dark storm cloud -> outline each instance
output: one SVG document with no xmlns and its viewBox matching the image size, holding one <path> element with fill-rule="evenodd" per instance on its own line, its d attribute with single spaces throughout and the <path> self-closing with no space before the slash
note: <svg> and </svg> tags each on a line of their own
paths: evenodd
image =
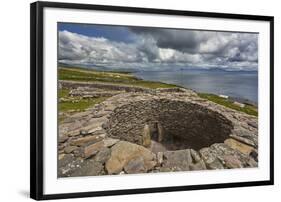
<svg viewBox="0 0 281 202">
<path fill-rule="evenodd" d="M 149 28 L 135 27 L 131 27 L 130 30 L 136 34 L 138 35 L 139 34 L 144 36 L 145 37 L 149 36 L 153 37 L 156 41 L 158 47 L 163 48 L 169 48 L 177 50 L 190 52 L 194 52 L 198 49 L 198 45 L 201 39 L 197 37 L 196 32 L 187 30 L 175 30 L 169 29 Z"/>
</svg>

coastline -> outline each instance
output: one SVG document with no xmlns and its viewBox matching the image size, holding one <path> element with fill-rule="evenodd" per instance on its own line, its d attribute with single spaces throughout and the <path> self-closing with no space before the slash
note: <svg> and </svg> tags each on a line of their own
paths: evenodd
<svg viewBox="0 0 281 202">
<path fill-rule="evenodd" d="M 199 92 L 191 88 L 177 84 L 173 84 L 167 83 L 160 81 L 155 81 L 145 80 L 136 76 L 134 73 L 130 72 L 104 71 L 102 71 L 91 69 L 72 67 L 59 67 L 59 80 L 69 82 L 73 84 L 70 85 L 75 85 L 75 87 L 84 86 L 100 89 L 128 91 L 132 91 L 136 92 L 141 90 L 142 92 L 146 89 L 169 88 L 184 88 L 190 90 L 192 90 L 196 93 L 202 98 L 207 99 L 221 105 L 240 111 L 253 115 L 257 116 L 258 112 L 257 108 L 257 104 L 249 100 L 239 97 L 227 96 L 223 94 L 207 93 L 203 92 Z M 72 104 L 67 102 L 63 102 L 62 105 L 69 105 L 70 107 L 65 107 L 71 109 Z M 95 99 L 93 103 L 97 103 Z M 77 83 L 76 85 L 73 83 Z"/>
</svg>

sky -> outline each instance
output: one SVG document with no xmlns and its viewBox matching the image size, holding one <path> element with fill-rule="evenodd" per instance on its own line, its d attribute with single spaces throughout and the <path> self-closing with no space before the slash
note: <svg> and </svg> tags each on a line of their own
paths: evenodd
<svg viewBox="0 0 281 202">
<path fill-rule="evenodd" d="M 228 70 L 258 70 L 258 34 L 254 33 L 223 32 L 198 30 L 176 29 L 170 29 L 150 27 L 138 27 L 85 24 L 59 23 L 58 26 L 58 59 L 60 63 L 82 66 L 101 66 L 113 69 L 118 69 L 122 68 L 126 69 L 147 70 L 161 70 L 181 68 L 190 68 L 207 69 L 218 68 Z"/>
</svg>

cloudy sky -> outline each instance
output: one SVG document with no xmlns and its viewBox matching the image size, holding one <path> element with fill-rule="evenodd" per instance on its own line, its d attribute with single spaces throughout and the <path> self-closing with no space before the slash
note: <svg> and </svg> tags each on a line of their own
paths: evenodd
<svg viewBox="0 0 281 202">
<path fill-rule="evenodd" d="M 131 69 L 129 68 L 148 70 L 174 68 L 219 68 L 235 70 L 257 70 L 258 66 L 258 34 L 248 33 L 219 32 L 172 29 L 137 27 L 115 26 L 91 25 L 63 23 L 59 23 L 58 28 L 59 51 L 58 58 L 60 63 L 72 64 L 84 66 L 104 66 L 110 68 L 122 68 Z"/>
</svg>

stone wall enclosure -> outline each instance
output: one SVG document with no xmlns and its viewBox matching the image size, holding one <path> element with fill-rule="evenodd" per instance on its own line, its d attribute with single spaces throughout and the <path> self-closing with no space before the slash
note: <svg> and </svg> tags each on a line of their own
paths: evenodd
<svg viewBox="0 0 281 202">
<path fill-rule="evenodd" d="M 112 137 L 138 144 L 143 146 L 143 134 L 146 126 L 149 126 L 149 130 L 152 140 L 159 142 L 168 150 L 186 149 L 190 148 L 198 150 L 204 147 L 208 147 L 214 143 L 222 143 L 226 139 L 227 139 L 233 127 L 230 121 L 220 114 L 216 112 L 196 104 L 180 101 L 164 99 L 156 99 L 158 100 L 139 101 L 127 104 L 120 107 L 116 108 L 110 117 L 107 132 Z"/>
</svg>

